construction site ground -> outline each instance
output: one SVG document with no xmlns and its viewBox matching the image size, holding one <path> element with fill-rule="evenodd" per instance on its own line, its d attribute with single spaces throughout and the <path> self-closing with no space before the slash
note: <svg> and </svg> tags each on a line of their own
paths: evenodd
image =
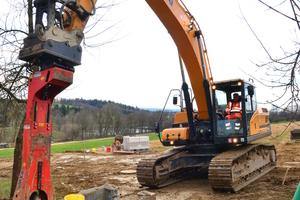
<svg viewBox="0 0 300 200">
<path fill-rule="evenodd" d="M 150 141 L 150 147 L 153 151 L 136 154 L 127 155 L 123 154 L 116 154 L 98 149 L 95 153 L 91 152 L 70 152 L 54 154 L 51 158 L 51 173 L 57 199 L 61 200 L 67 194 L 77 193 L 82 190 L 101 186 L 106 183 L 115 185 L 118 189 L 119 198 L 131 200 L 138 199 L 137 193 L 143 190 L 147 190 L 156 194 L 156 199 L 172 200 L 173 199 L 183 199 L 196 200 L 209 199 L 213 200 L 218 199 L 230 200 L 239 199 L 248 199 L 252 200 L 263 199 L 292 199 L 300 179 L 300 142 L 292 141 L 289 140 L 291 129 L 298 127 L 296 124 L 292 124 L 285 133 L 273 140 L 276 135 L 280 135 L 285 128 L 285 124 L 276 124 L 272 125 L 273 135 L 256 143 L 272 143 L 276 145 L 278 160 L 277 167 L 269 173 L 236 193 L 220 192 L 216 192 L 211 189 L 206 175 L 204 175 L 185 180 L 161 189 L 151 190 L 147 188 L 141 188 L 134 173 L 120 173 L 124 170 L 135 170 L 138 162 L 140 159 L 149 157 L 160 153 L 167 149 L 161 146 L 160 141 Z M 0 179 L 11 179 L 12 174 L 13 158 L 0 159 Z M 288 167 L 289 169 L 286 178 L 285 177 Z"/>
</svg>

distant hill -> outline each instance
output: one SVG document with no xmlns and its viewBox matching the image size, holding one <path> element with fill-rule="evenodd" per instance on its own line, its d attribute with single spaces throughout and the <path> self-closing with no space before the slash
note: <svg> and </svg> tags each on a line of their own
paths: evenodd
<svg viewBox="0 0 300 200">
<path fill-rule="evenodd" d="M 66 105 L 70 107 L 74 107 L 82 109 L 92 110 L 96 110 L 103 107 L 104 105 L 109 104 L 115 104 L 119 106 L 125 114 L 129 114 L 129 113 L 141 110 L 138 107 L 128 106 L 124 104 L 116 103 L 112 101 L 100 100 L 95 99 L 91 100 L 88 100 L 80 98 L 70 99 L 66 99 L 62 98 L 62 99 L 57 100 L 59 104 Z"/>
<path fill-rule="evenodd" d="M 139 108 L 142 110 L 146 110 L 151 112 L 162 111 L 163 108 Z M 174 112 L 179 112 L 180 110 L 179 106 L 178 108 L 165 108 L 165 111 Z"/>
</svg>

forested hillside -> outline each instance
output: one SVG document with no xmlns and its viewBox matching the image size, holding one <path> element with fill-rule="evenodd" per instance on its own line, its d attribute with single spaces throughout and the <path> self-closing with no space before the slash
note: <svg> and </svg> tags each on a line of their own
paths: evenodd
<svg viewBox="0 0 300 200">
<path fill-rule="evenodd" d="M 162 111 L 151 111 L 145 110 L 135 107 L 129 106 L 111 101 L 76 99 L 57 99 L 53 102 L 51 118 L 51 122 L 53 126 L 53 138 L 54 142 L 88 139 L 112 136 L 116 134 L 129 135 L 133 135 L 143 133 L 154 132 L 154 126 L 158 119 Z M 14 143 L 21 121 L 20 116 L 27 111 L 24 106 L 18 110 L 18 113 L 9 113 L 5 116 L 1 115 L 0 142 Z M 174 112 L 166 111 L 163 116 L 160 124 L 161 130 L 165 127 L 170 127 L 173 122 L 175 113 Z"/>
<path fill-rule="evenodd" d="M 135 107 L 129 106 L 111 101 L 76 99 L 58 99 L 53 102 L 51 121 L 53 125 L 53 138 L 54 142 L 88 139 L 112 136 L 116 134 L 131 135 L 143 133 L 154 132 L 154 126 L 158 119 L 162 111 L 151 111 L 145 110 Z M 10 106 L 10 101 L 0 101 L 0 143 L 14 143 L 22 120 L 21 118 L 26 111 L 25 105 L 20 105 L 18 110 L 13 110 L 7 113 L 1 112 L 1 108 Z M 289 112 L 280 112 L 274 108 L 270 112 L 270 122 L 291 120 L 293 116 L 295 120 L 299 120 L 299 115 L 291 116 Z M 174 120 L 175 112 L 170 111 L 166 111 L 162 117 L 160 124 L 160 131 L 171 126 Z"/>
<path fill-rule="evenodd" d="M 95 110 L 101 108 L 106 105 L 109 104 L 113 104 L 117 105 L 121 109 L 124 114 L 128 114 L 132 112 L 140 110 L 139 108 L 125 105 L 124 104 L 116 103 L 112 101 L 100 100 L 95 99 L 91 100 L 87 100 L 80 98 L 81 99 L 78 98 L 74 99 L 63 99 L 57 100 L 54 106 L 60 105 L 64 105 L 66 106 L 90 110 Z"/>
</svg>

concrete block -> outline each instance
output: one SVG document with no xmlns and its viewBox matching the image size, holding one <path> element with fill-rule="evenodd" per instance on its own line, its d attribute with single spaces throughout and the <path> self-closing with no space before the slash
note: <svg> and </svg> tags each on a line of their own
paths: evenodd
<svg viewBox="0 0 300 200">
<path fill-rule="evenodd" d="M 145 190 L 142 191 L 137 194 L 139 199 L 144 200 L 156 200 L 156 194 Z"/>
<path fill-rule="evenodd" d="M 118 195 L 118 188 L 115 186 L 111 184 L 105 183 L 105 184 L 99 187 L 92 188 L 87 190 L 80 191 L 79 194 L 82 194 L 85 198 L 85 200 L 119 200 Z"/>
<path fill-rule="evenodd" d="M 145 150 L 149 149 L 149 136 L 142 136 L 134 137 L 124 136 L 123 139 L 123 150 L 126 151 L 134 151 Z"/>
<path fill-rule="evenodd" d="M 293 129 L 290 133 L 290 140 L 300 140 L 300 129 Z"/>
</svg>

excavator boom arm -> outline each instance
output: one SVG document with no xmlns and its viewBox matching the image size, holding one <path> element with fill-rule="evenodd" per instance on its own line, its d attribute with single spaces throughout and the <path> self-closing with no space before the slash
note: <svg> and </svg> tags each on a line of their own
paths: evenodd
<svg viewBox="0 0 300 200">
<path fill-rule="evenodd" d="M 185 6 L 181 0 L 146 0 L 146 1 L 164 25 L 170 34 L 176 44 L 182 58 L 185 64 L 191 83 L 198 108 L 198 119 L 208 119 L 208 111 L 205 91 L 203 86 L 203 82 L 205 79 L 209 82 L 212 82 L 212 77 L 207 55 L 207 51 L 205 47 L 204 39 L 199 26 L 192 15 Z"/>
</svg>

